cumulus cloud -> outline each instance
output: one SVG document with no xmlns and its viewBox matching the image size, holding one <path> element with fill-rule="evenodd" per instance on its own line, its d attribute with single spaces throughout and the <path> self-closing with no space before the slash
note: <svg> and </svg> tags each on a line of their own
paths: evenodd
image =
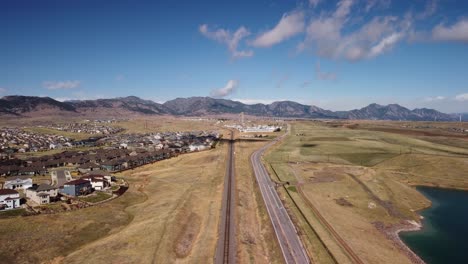
<svg viewBox="0 0 468 264">
<path fill-rule="evenodd" d="M 463 101 L 468 101 L 468 93 L 463 93 L 465 94 L 460 94 L 456 96 L 455 95 L 455 100 L 465 102 Z"/>
<path fill-rule="evenodd" d="M 80 86 L 81 82 L 77 80 L 72 81 L 70 80 L 66 81 L 47 81 L 43 82 L 43 87 L 49 90 L 69 89 L 71 89 L 76 88 Z"/>
<path fill-rule="evenodd" d="M 465 19 L 461 19 L 453 25 L 448 26 L 444 24 L 440 24 L 435 27 L 432 31 L 432 39 L 439 41 L 452 41 L 468 43 L 468 20 L 466 17 Z"/>
<path fill-rule="evenodd" d="M 351 0 L 342 0 L 337 4 L 335 12 L 323 14 L 318 18 L 312 19 L 307 27 L 304 41 L 298 45 L 298 52 L 308 48 L 313 48 L 319 56 L 335 59 L 345 59 L 351 61 L 373 58 L 383 54 L 391 49 L 405 37 L 412 24 L 411 17 L 402 19 L 398 22 L 399 18 L 392 16 L 374 17 L 369 21 L 352 31 L 345 30 L 345 27 L 351 19 L 350 14 L 355 1 Z"/>
<path fill-rule="evenodd" d="M 229 80 L 225 86 L 223 88 L 215 89 L 210 92 L 210 96 L 214 97 L 219 98 L 225 97 L 231 94 L 235 91 L 238 86 L 238 81 L 236 80 Z"/>
<path fill-rule="evenodd" d="M 281 19 L 276 26 L 272 29 L 268 31 L 261 34 L 251 44 L 256 47 L 270 47 L 281 42 L 290 38 L 304 31 L 305 24 L 304 19 L 304 12 L 297 11 L 289 14 L 284 14 Z"/>
<path fill-rule="evenodd" d="M 252 50 L 238 50 L 239 42 L 243 39 L 251 34 L 246 28 L 242 26 L 234 32 L 229 32 L 231 31 L 223 29 L 211 30 L 209 29 L 208 25 L 204 24 L 199 26 L 199 30 L 201 34 L 210 39 L 214 40 L 218 42 L 226 45 L 230 53 L 232 58 L 250 57 L 254 54 Z"/>
<path fill-rule="evenodd" d="M 336 74 L 332 72 L 326 72 L 322 71 L 321 67 L 320 62 L 317 62 L 315 66 L 315 73 L 316 79 L 321 80 L 335 80 L 336 78 Z"/>
</svg>

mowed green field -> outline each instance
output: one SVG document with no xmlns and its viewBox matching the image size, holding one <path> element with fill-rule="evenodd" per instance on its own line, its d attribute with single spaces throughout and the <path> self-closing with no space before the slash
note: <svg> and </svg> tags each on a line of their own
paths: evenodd
<svg viewBox="0 0 468 264">
<path fill-rule="evenodd" d="M 443 156 L 448 156 L 456 158 L 468 158 L 468 148 L 452 146 L 427 141 L 409 136 L 376 131 L 358 130 L 354 130 L 346 128 L 329 127 L 317 122 L 301 122 L 293 124 L 290 135 L 287 137 L 282 145 L 269 153 L 268 158 L 268 162 L 286 162 L 290 161 L 299 162 L 325 162 L 341 164 L 370 166 L 374 166 L 384 161 L 401 155 L 416 154 Z M 460 141 L 462 147 L 468 140 L 468 136 L 467 139 L 450 139 Z"/>
<path fill-rule="evenodd" d="M 344 127 L 331 127 L 326 122 L 310 121 L 292 123 L 290 135 L 264 156 L 274 180 L 289 183 L 279 190 L 302 233 L 306 234 L 310 243 L 322 243 L 339 263 L 352 262 L 350 257 L 313 209 L 317 210 L 361 260 L 366 263 L 410 263 L 403 250 L 380 231 L 375 228 L 375 223 L 382 223 L 386 226 L 398 225 L 407 220 L 420 221 L 417 211 L 430 205 L 430 202 L 412 186 L 419 185 L 438 186 L 448 188 L 468 189 L 468 149 L 466 145 L 468 138 L 450 138 L 450 144 L 444 144 L 444 137 L 432 137 L 428 139 L 409 135 L 375 131 L 352 129 Z"/>
</svg>

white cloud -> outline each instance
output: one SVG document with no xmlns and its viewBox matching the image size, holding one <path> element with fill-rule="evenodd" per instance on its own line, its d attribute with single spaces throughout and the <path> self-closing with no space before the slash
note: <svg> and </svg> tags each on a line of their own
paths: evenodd
<svg viewBox="0 0 468 264">
<path fill-rule="evenodd" d="M 318 18 L 312 19 L 307 27 L 304 41 L 298 45 L 298 50 L 301 51 L 308 48 L 313 48 L 318 56 L 335 59 L 344 59 L 352 61 L 373 58 L 383 54 L 391 49 L 404 38 L 411 27 L 412 21 L 412 17 L 405 17 L 398 22 L 399 18 L 392 16 L 374 17 L 369 21 L 360 26 L 353 25 L 354 31 L 345 30 L 345 26 L 349 24 L 351 19 L 350 14 L 355 2 L 351 0 L 341 0 L 337 5 L 336 10 L 331 13 L 324 13 Z"/>
<path fill-rule="evenodd" d="M 0 94 L 6 93 L 7 91 L 7 89 L 5 88 L 0 88 Z"/>
<path fill-rule="evenodd" d="M 434 97 L 428 97 L 424 98 L 425 103 L 426 102 L 430 102 L 443 100 L 447 99 L 443 96 L 436 96 Z"/>
<path fill-rule="evenodd" d="M 242 26 L 233 33 L 228 30 L 222 29 L 218 29 L 214 31 L 210 30 L 206 24 L 204 24 L 199 26 L 199 30 L 201 34 L 208 38 L 212 39 L 218 42 L 226 45 L 230 53 L 232 58 L 250 57 L 254 54 L 252 50 L 243 50 L 239 51 L 238 46 L 240 41 L 251 34 L 246 28 Z"/>
<path fill-rule="evenodd" d="M 315 73 L 316 79 L 321 80 L 335 80 L 336 78 L 336 74 L 332 72 L 323 72 L 321 68 L 320 62 L 317 62 L 315 66 Z"/>
<path fill-rule="evenodd" d="M 309 5 L 313 7 L 315 7 L 322 1 L 320 0 L 309 0 Z"/>
<path fill-rule="evenodd" d="M 225 97 L 231 94 L 235 91 L 238 86 L 238 81 L 236 80 L 229 80 L 225 86 L 225 87 L 217 89 L 215 89 L 210 92 L 210 96 L 214 97 L 219 98 Z"/>
<path fill-rule="evenodd" d="M 372 57 L 376 57 L 393 48 L 394 45 L 402 38 L 402 34 L 400 33 L 392 33 L 392 34 L 382 39 L 379 43 L 372 47 L 371 48 L 367 56 L 371 58 Z"/>
<path fill-rule="evenodd" d="M 446 26 L 445 24 L 440 24 L 435 27 L 432 31 L 432 37 L 434 40 L 443 41 L 456 41 L 461 42 L 468 43 L 468 19 L 464 18 L 466 19 L 461 19 L 456 23 L 450 26 Z"/>
<path fill-rule="evenodd" d="M 455 100 L 460 101 L 468 101 L 468 93 L 463 93 L 465 94 L 460 94 L 456 96 L 455 95 Z"/>
<path fill-rule="evenodd" d="M 278 24 L 272 29 L 268 31 L 263 33 L 255 39 L 252 43 L 253 46 L 258 47 L 270 47 L 281 42 L 290 38 L 304 31 L 305 24 L 304 19 L 304 12 L 297 11 L 289 14 L 284 14 Z"/>
<path fill-rule="evenodd" d="M 68 81 L 47 81 L 43 82 L 43 87 L 50 90 L 67 89 L 71 89 L 79 87 L 81 82 L 77 80 L 72 81 L 70 80 Z"/>
<path fill-rule="evenodd" d="M 338 19 L 345 18 L 350 12 L 351 8 L 354 3 L 354 0 L 342 0 L 337 3 L 337 8 L 334 14 L 333 15 L 334 18 Z"/>
</svg>

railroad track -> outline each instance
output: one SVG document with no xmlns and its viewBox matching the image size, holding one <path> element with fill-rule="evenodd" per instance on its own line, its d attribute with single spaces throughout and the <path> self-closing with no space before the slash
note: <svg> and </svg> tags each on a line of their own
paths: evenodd
<svg viewBox="0 0 468 264">
<path fill-rule="evenodd" d="M 228 154 L 224 188 L 222 208 L 221 219 L 219 229 L 218 245 L 216 250 L 215 261 L 216 264 L 220 264 L 235 263 L 236 250 L 235 223 L 235 208 L 231 207 L 235 205 L 235 184 L 234 161 L 234 144 L 233 131 L 228 142 Z"/>
<path fill-rule="evenodd" d="M 295 187 L 306 203 L 311 209 L 318 219 L 333 237 L 335 240 L 341 247 L 346 253 L 353 263 L 360 264 L 364 264 L 364 263 L 348 244 L 335 230 L 329 223 L 322 215 L 319 211 L 306 196 L 303 192 L 300 185 Z"/>
</svg>

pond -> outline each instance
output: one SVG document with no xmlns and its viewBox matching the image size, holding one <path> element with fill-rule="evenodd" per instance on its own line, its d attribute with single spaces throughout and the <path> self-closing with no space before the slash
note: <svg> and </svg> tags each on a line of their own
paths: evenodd
<svg viewBox="0 0 468 264">
<path fill-rule="evenodd" d="M 468 237 L 468 191 L 463 191 L 426 187 L 418 187 L 417 189 L 432 201 L 432 206 L 419 213 L 424 217 L 422 230 L 414 232 L 404 232 L 400 233 L 401 239 L 417 254 L 428 264 L 451 263 L 468 263 L 468 244 L 466 240 Z"/>
</svg>

